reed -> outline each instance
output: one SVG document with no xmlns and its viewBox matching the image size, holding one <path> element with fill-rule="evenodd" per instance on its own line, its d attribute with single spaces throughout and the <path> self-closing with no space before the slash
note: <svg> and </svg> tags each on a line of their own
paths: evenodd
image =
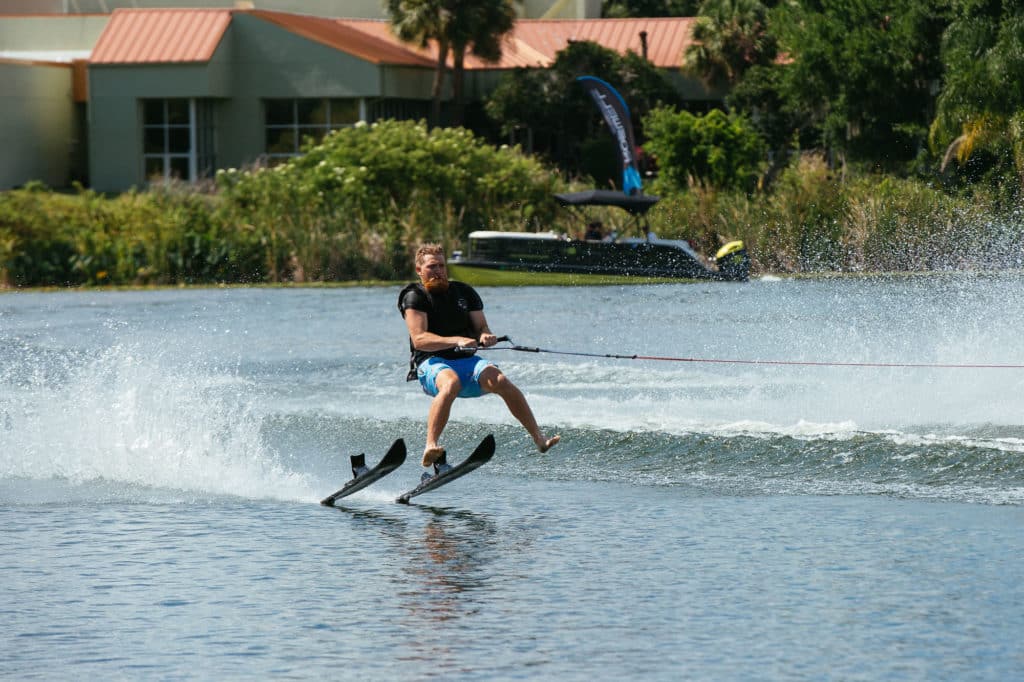
<svg viewBox="0 0 1024 682">
<path fill-rule="evenodd" d="M 751 194 L 695 188 L 680 196 L 666 197 L 651 212 L 652 227 L 660 236 L 686 238 L 705 254 L 713 254 L 722 243 L 742 238 L 751 250 L 754 272 L 773 273 L 913 271 L 1021 267 L 1024 256 L 1024 226 L 1019 219 L 1020 209 L 1006 206 L 1002 193 L 953 196 L 921 180 L 879 175 L 865 175 L 844 180 L 831 172 L 821 159 L 807 155 L 783 173 L 770 191 Z"/>
</svg>

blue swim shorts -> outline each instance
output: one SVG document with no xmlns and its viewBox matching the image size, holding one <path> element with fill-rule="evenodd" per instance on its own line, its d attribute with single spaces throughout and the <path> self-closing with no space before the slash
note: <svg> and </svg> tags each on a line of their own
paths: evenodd
<svg viewBox="0 0 1024 682">
<path fill-rule="evenodd" d="M 435 356 L 426 359 L 417 367 L 417 375 L 424 392 L 431 396 L 436 396 L 438 392 L 436 381 L 438 374 L 445 369 L 450 369 L 456 372 L 461 385 L 459 396 L 465 398 L 482 396 L 483 391 L 479 383 L 479 376 L 485 368 L 494 365 L 481 357 L 473 356 L 452 360 Z"/>
</svg>

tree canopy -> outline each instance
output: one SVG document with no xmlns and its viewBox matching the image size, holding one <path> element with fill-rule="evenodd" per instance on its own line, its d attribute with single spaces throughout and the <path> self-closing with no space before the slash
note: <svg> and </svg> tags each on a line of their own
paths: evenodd
<svg viewBox="0 0 1024 682">
<path fill-rule="evenodd" d="M 821 150 L 835 163 L 851 162 L 863 168 L 905 174 L 920 174 L 957 183 L 1012 181 L 1024 192 L 1024 5 L 1012 0 L 751 0 L 605 0 L 604 16 L 664 16 L 699 13 L 694 44 L 680 59 L 681 68 L 713 87 L 726 89 L 725 111 L 744 115 L 772 150 Z M 632 109 L 640 143 L 645 139 L 643 115 L 660 104 L 684 105 L 663 74 L 633 54 L 624 57 L 592 44 L 571 44 L 548 70 L 522 70 L 506 78 L 486 103 L 486 111 L 502 133 L 549 157 L 570 173 L 591 173 L 597 180 L 612 175 L 595 168 L 592 160 L 601 156 L 600 118 L 573 80 L 584 73 L 600 76 L 618 88 Z"/>
<path fill-rule="evenodd" d="M 638 141 L 643 139 L 642 118 L 649 111 L 660 104 L 681 105 L 680 96 L 664 74 L 643 58 L 631 52 L 624 56 L 591 42 L 577 41 L 560 51 L 550 69 L 519 69 L 505 77 L 486 102 L 486 111 L 504 135 L 511 136 L 556 163 L 571 174 L 589 174 L 600 183 L 617 177 L 616 156 L 611 138 L 606 132 L 599 112 L 576 78 L 582 75 L 593 75 L 605 80 L 618 90 L 628 104 Z"/>
<path fill-rule="evenodd" d="M 693 185 L 749 191 L 754 189 L 761 174 L 766 152 L 763 140 L 744 117 L 715 109 L 702 117 L 670 108 L 658 108 L 649 113 L 644 122 L 649 135 L 647 150 L 657 158 L 660 171 L 657 183 L 658 190 L 684 190 Z"/>
<path fill-rule="evenodd" d="M 684 68 L 696 74 L 711 87 L 733 86 L 740 80 L 745 72 L 752 67 L 771 63 L 776 57 L 776 40 L 768 31 L 768 8 L 758 0 L 703 0 L 699 10 L 699 15 L 693 30 L 693 42 L 684 55 Z"/>
<path fill-rule="evenodd" d="M 817 129 L 821 146 L 868 159 L 889 155 L 900 162 L 913 158 L 922 147 L 930 118 L 932 100 L 942 74 L 937 50 L 946 19 L 947 0 L 911 0 L 899 3 L 888 0 L 830 0 L 780 4 L 771 14 L 770 29 L 777 37 L 785 63 L 781 65 L 780 95 L 790 109 L 808 112 L 807 122 Z"/>
<path fill-rule="evenodd" d="M 1024 186 L 1024 6 L 1012 0 L 955 0 L 953 20 L 942 37 L 942 58 L 945 68 L 945 82 L 937 100 L 936 116 L 929 133 L 934 147 L 943 157 L 943 168 L 955 160 L 969 172 L 980 176 L 1008 174 L 1015 176 L 1018 189 Z"/>
<path fill-rule="evenodd" d="M 501 56 L 501 38 L 513 28 L 516 14 L 512 0 L 387 0 L 386 6 L 395 33 L 401 40 L 425 47 L 432 42 L 436 42 L 438 51 L 432 90 L 432 124 L 440 125 L 441 96 L 449 54 L 453 58 L 452 85 L 454 107 L 452 124 L 462 125 L 464 102 L 463 96 L 464 60 L 468 51 L 486 61 L 497 62 Z"/>
</svg>

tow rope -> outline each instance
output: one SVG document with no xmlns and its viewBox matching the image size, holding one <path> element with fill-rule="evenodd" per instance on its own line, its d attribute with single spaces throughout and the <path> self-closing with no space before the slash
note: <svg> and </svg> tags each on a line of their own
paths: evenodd
<svg viewBox="0 0 1024 682">
<path fill-rule="evenodd" d="M 611 359 L 718 364 L 803 366 L 837 367 L 912 368 L 975 369 L 1024 369 L 1024 364 L 978 364 L 930 363 L 864 362 L 820 361 L 737 359 L 655 356 L 634 354 L 596 353 L 548 349 L 517 345 L 507 336 L 500 336 L 498 342 L 508 342 L 509 346 L 492 346 L 485 349 L 479 347 L 475 350 L 501 350 Z"/>
</svg>

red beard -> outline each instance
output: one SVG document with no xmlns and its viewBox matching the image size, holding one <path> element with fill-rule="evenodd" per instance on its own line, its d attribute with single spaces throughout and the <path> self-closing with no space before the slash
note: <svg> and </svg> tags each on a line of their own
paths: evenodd
<svg viewBox="0 0 1024 682">
<path fill-rule="evenodd" d="M 446 293 L 449 287 L 449 281 L 445 278 L 435 278 L 423 281 L 423 285 L 430 294 L 442 294 Z"/>
</svg>

